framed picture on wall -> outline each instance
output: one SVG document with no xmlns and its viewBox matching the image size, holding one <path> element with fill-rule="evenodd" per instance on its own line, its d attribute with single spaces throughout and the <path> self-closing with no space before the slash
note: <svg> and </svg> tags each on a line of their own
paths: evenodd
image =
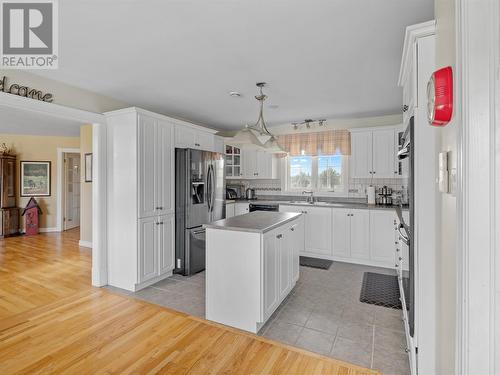
<svg viewBox="0 0 500 375">
<path fill-rule="evenodd" d="M 20 161 L 20 177 L 21 197 L 42 197 L 51 195 L 51 161 Z"/>
<path fill-rule="evenodd" d="M 85 182 L 92 182 L 92 166 L 93 158 L 92 153 L 86 153 L 85 156 Z"/>
</svg>

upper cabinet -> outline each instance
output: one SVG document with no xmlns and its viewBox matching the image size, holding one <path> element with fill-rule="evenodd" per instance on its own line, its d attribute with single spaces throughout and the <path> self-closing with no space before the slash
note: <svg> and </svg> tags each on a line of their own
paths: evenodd
<svg viewBox="0 0 500 375">
<path fill-rule="evenodd" d="M 273 154 L 268 152 L 263 149 L 247 146 L 226 144 L 225 148 L 226 162 L 226 178 L 231 179 L 274 179 L 278 178 L 278 160 Z"/>
<path fill-rule="evenodd" d="M 223 141 L 221 141 L 221 137 L 215 136 L 215 131 L 188 124 L 176 124 L 175 129 L 175 148 L 189 148 L 222 153 L 224 152 Z"/>
<path fill-rule="evenodd" d="M 383 178 L 406 177 L 406 171 L 397 159 L 398 140 L 400 134 L 401 128 L 387 127 L 379 129 L 372 128 L 370 129 L 351 130 L 351 150 L 350 165 L 352 178 Z"/>
</svg>

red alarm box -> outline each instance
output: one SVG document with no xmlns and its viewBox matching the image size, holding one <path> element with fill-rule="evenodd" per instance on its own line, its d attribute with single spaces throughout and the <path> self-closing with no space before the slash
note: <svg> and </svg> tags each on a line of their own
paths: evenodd
<svg viewBox="0 0 500 375">
<path fill-rule="evenodd" d="M 453 111 L 453 77 L 452 68 L 449 66 L 438 70 L 433 73 L 428 83 L 427 89 L 428 101 L 428 120 L 431 126 L 444 126 L 448 124 L 451 119 Z"/>
</svg>

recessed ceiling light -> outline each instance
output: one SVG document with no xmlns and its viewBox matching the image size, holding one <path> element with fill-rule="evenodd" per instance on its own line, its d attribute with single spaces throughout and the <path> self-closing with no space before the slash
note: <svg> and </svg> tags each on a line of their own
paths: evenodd
<svg viewBox="0 0 500 375">
<path fill-rule="evenodd" d="M 229 94 L 232 97 L 241 97 L 242 95 L 238 92 L 234 91 L 230 91 Z"/>
</svg>

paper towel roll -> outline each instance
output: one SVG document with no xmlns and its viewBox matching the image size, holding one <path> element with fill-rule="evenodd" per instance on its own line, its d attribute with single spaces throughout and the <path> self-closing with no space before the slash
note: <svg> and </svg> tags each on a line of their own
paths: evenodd
<svg viewBox="0 0 500 375">
<path fill-rule="evenodd" d="M 373 186 L 368 186 L 367 188 L 367 192 L 368 204 L 375 204 L 375 187 Z"/>
</svg>

